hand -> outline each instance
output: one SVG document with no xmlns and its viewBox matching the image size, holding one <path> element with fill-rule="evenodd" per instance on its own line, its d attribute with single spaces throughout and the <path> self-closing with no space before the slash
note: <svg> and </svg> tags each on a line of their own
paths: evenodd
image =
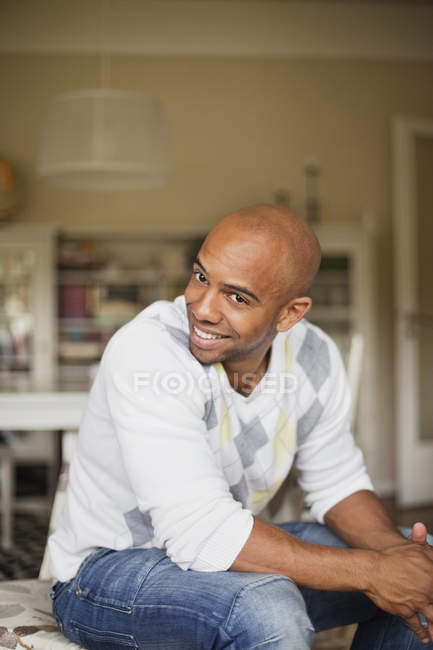
<svg viewBox="0 0 433 650">
<path fill-rule="evenodd" d="M 427 541 L 427 529 L 425 525 L 421 522 L 417 522 L 412 526 L 411 541 L 414 543 L 419 545 L 423 547 L 425 553 L 433 560 L 433 547 Z"/>
<path fill-rule="evenodd" d="M 427 539 L 427 529 L 423 522 L 417 522 L 412 526 L 411 541 L 421 545 L 428 546 Z M 431 623 L 429 623 L 428 626 L 431 639 L 433 639 L 433 627 Z"/>
<path fill-rule="evenodd" d="M 426 548 L 426 538 L 427 532 L 423 524 L 416 524 L 412 531 L 411 541 L 379 552 L 371 574 L 371 586 L 365 593 L 382 609 L 392 614 L 402 617 L 414 631 L 421 642 L 428 643 L 433 637 L 433 557 L 430 551 L 431 547 Z M 428 631 L 423 625 L 419 616 L 420 613 L 424 615 L 428 625 Z"/>
</svg>

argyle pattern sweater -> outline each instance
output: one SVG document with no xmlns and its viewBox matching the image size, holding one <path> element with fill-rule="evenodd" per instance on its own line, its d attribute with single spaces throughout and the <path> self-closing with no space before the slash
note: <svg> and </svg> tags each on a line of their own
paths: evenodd
<svg viewBox="0 0 433 650">
<path fill-rule="evenodd" d="M 273 342 L 267 373 L 247 398 L 237 393 L 231 386 L 221 364 L 203 365 L 189 351 L 189 331 L 184 298 L 180 297 L 173 302 L 159 301 L 148 307 L 115 334 L 105 350 L 80 428 L 78 450 L 72 463 L 66 501 L 60 524 L 49 540 L 52 576 L 63 582 L 74 576 L 82 560 L 97 548 L 161 547 L 183 569 L 212 571 L 228 569 L 244 545 L 252 529 L 253 515 L 259 513 L 274 495 L 295 462 L 301 488 L 315 518 L 321 522 L 325 513 L 335 504 L 359 489 L 373 489 L 360 451 L 354 443 L 348 423 L 350 397 L 344 367 L 334 342 L 322 331 L 303 319 L 287 332 L 278 334 Z"/>
</svg>

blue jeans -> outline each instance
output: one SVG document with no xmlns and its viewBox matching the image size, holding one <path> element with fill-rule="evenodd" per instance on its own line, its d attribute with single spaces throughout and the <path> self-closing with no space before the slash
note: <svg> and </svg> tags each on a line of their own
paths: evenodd
<svg viewBox="0 0 433 650">
<path fill-rule="evenodd" d="M 51 591 L 54 614 L 65 636 L 88 650 L 115 650 L 131 648 L 150 650 L 218 650 L 222 649 L 241 650 L 261 648 L 268 650 L 306 650 L 311 648 L 315 632 L 346 624 L 359 623 L 351 650 L 414 650 L 424 648 L 433 649 L 433 643 L 422 644 L 403 620 L 385 613 L 362 593 L 326 591 L 298 588 L 292 580 L 284 576 L 230 571 L 212 572 L 183 571 L 169 559 L 162 549 L 128 549 L 116 552 L 102 547 L 84 560 L 75 577 L 68 582 L 55 584 Z M 284 530 L 310 542 L 345 547 L 344 543 L 325 526 L 311 523 L 290 523 L 281 525 Z"/>
</svg>

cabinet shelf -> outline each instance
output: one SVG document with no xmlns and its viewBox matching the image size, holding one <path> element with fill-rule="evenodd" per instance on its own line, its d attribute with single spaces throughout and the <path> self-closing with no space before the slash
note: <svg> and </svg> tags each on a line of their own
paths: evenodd
<svg viewBox="0 0 433 650">
<path fill-rule="evenodd" d="M 99 271 L 71 271 L 60 271 L 58 279 L 60 286 L 65 285 L 86 285 L 90 286 L 97 285 L 118 285 L 123 286 L 127 285 L 148 286 L 152 287 L 157 282 L 161 282 L 161 276 L 138 271 L 122 271 L 118 274 L 110 274 Z"/>
<path fill-rule="evenodd" d="M 117 316 L 113 314 L 110 318 L 106 317 L 63 318 L 59 318 L 58 322 L 60 330 L 71 330 L 92 331 L 101 329 L 110 329 L 118 323 L 123 323 L 125 317 L 121 315 Z M 137 314 L 141 309 L 142 308 L 137 308 Z"/>
</svg>

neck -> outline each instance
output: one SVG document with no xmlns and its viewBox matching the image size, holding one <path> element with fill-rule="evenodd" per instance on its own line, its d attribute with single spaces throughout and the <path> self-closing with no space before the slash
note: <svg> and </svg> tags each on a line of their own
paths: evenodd
<svg viewBox="0 0 433 650">
<path fill-rule="evenodd" d="M 270 357 L 270 347 L 259 359 L 253 359 L 249 358 L 244 360 L 232 361 L 226 361 L 222 363 L 230 383 L 234 390 L 243 395 L 248 396 L 266 373 Z"/>
</svg>

